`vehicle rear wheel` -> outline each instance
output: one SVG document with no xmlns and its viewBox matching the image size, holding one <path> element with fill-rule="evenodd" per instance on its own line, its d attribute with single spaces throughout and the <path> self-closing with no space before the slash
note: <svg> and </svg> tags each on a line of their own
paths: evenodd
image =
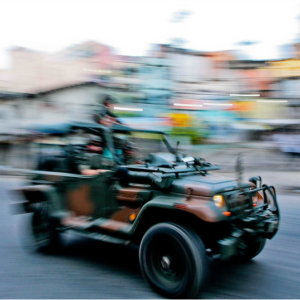
<svg viewBox="0 0 300 300">
<path fill-rule="evenodd" d="M 264 238 L 260 240 L 259 241 L 252 244 L 249 244 L 245 250 L 244 249 L 240 256 L 244 261 L 248 261 L 252 259 L 258 255 L 264 248 L 266 243 L 266 239 Z"/>
<path fill-rule="evenodd" d="M 56 224 L 49 214 L 49 210 L 47 202 L 42 202 L 34 204 L 33 213 L 31 220 L 31 229 L 33 237 L 34 248 L 39 251 L 46 253 L 53 252 L 59 248 L 60 244 L 60 238 L 59 233 L 56 228 Z"/>
<path fill-rule="evenodd" d="M 141 270 L 144 277 L 153 289 L 166 296 L 172 298 L 192 298 L 197 297 L 206 277 L 208 264 L 205 248 L 200 238 L 191 230 L 179 225 L 171 223 L 162 223 L 153 226 L 147 231 L 142 240 L 140 247 L 139 257 Z"/>
</svg>

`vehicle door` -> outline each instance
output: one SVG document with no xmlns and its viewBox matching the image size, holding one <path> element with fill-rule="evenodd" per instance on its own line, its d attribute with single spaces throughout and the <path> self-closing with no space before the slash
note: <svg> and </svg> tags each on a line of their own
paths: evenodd
<svg viewBox="0 0 300 300">
<path fill-rule="evenodd" d="M 116 162 L 114 160 L 114 153 L 110 143 L 107 141 L 108 137 L 103 134 L 101 136 L 103 143 L 103 149 L 102 153 L 89 153 L 85 154 L 86 160 L 91 169 L 98 171 L 98 175 L 88 176 L 83 176 L 74 184 L 68 188 L 66 196 L 69 210 L 76 216 L 83 216 L 94 219 L 99 217 L 105 218 L 109 216 L 115 208 L 112 208 L 112 204 L 110 200 L 109 189 L 112 183 L 112 178 L 115 171 Z"/>
</svg>

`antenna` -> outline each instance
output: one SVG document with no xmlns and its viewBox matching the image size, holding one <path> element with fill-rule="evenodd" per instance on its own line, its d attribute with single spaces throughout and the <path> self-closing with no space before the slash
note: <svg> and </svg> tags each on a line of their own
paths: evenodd
<svg viewBox="0 0 300 300">
<path fill-rule="evenodd" d="M 243 175 L 243 164 L 242 155 L 240 152 L 237 156 L 236 165 L 237 179 L 238 183 L 238 187 L 240 188 L 242 187 Z"/>
<path fill-rule="evenodd" d="M 181 141 L 177 141 L 176 146 L 175 152 L 176 156 L 176 160 L 177 162 L 181 162 L 182 161 L 179 156 L 178 154 L 178 150 L 180 142 Z"/>
</svg>

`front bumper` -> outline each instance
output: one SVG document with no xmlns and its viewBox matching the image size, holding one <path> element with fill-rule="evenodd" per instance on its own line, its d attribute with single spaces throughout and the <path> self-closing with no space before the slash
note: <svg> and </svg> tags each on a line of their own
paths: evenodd
<svg viewBox="0 0 300 300">
<path fill-rule="evenodd" d="M 277 202 L 277 198 L 275 188 L 271 186 L 263 185 L 262 187 L 247 191 L 239 191 L 237 195 L 239 197 L 243 197 L 248 198 L 253 207 L 252 198 L 253 193 L 261 192 L 263 195 L 263 203 L 262 203 L 256 207 L 240 210 L 242 209 L 235 210 L 236 214 L 229 220 L 231 222 L 232 228 L 231 234 L 218 241 L 218 250 L 220 258 L 223 260 L 229 259 L 231 257 L 239 254 L 251 244 L 263 239 L 272 239 L 278 231 L 280 219 L 279 207 Z"/>
</svg>

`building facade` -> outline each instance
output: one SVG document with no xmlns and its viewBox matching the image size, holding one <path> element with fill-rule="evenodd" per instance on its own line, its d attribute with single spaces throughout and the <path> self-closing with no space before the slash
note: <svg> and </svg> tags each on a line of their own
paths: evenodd
<svg viewBox="0 0 300 300">
<path fill-rule="evenodd" d="M 16 47 L 10 50 L 12 61 L 11 69 L 0 71 L 0 87 L 2 91 L 12 91 L 22 93 L 35 93 L 70 85 L 78 84 L 100 78 L 103 74 L 107 74 L 113 68 L 114 56 L 113 49 L 107 46 L 94 42 L 87 42 L 70 47 L 60 52 L 54 54 L 50 54 L 20 47 Z"/>
</svg>

